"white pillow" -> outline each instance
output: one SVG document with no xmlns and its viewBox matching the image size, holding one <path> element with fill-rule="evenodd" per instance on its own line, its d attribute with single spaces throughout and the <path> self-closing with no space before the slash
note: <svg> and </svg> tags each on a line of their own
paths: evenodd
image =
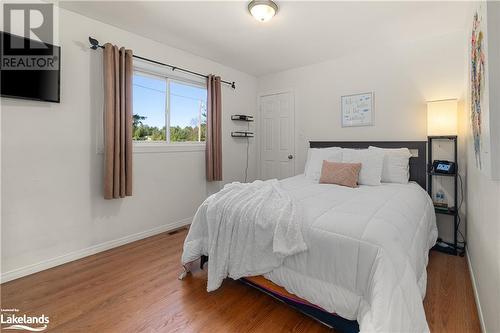
<svg viewBox="0 0 500 333">
<path fill-rule="evenodd" d="M 369 149 L 381 151 L 384 153 L 384 159 L 382 173 L 382 182 L 407 184 L 409 180 L 409 158 L 412 156 L 408 148 L 402 148 L 390 149 L 374 147 L 370 146 Z"/>
<path fill-rule="evenodd" d="M 380 185 L 383 165 L 384 154 L 382 151 L 371 149 L 342 149 L 342 162 L 347 163 L 362 163 L 361 169 L 359 175 L 358 184 L 365 185 Z"/>
<path fill-rule="evenodd" d="M 305 177 L 314 181 L 319 181 L 323 160 L 326 160 L 332 162 L 342 162 L 342 149 L 338 147 L 331 147 L 327 148 L 309 148 L 308 153 L 305 169 Z"/>
</svg>

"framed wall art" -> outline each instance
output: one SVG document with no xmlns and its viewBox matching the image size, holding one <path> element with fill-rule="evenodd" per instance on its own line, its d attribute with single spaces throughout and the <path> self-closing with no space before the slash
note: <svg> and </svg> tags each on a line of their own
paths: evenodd
<svg viewBox="0 0 500 333">
<path fill-rule="evenodd" d="M 341 123 L 342 127 L 372 126 L 374 123 L 374 92 L 367 92 L 369 93 L 364 93 L 341 96 Z"/>
</svg>

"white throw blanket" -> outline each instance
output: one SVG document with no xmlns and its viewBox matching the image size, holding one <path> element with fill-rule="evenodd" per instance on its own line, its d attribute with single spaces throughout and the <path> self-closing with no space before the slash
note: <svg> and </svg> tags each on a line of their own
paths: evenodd
<svg viewBox="0 0 500 333">
<path fill-rule="evenodd" d="M 296 201 L 281 189 L 279 182 L 275 179 L 266 181 L 257 181 L 248 184 L 238 183 L 232 183 L 227 185 L 219 192 L 207 198 L 197 211 L 184 244 L 182 259 L 183 264 L 191 262 L 203 255 L 209 255 L 207 291 L 212 291 L 219 288 L 224 278 L 229 277 L 236 279 L 246 276 L 252 276 L 267 273 L 281 265 L 285 257 L 293 255 L 306 250 L 307 248 L 302 236 L 301 209 Z"/>
</svg>

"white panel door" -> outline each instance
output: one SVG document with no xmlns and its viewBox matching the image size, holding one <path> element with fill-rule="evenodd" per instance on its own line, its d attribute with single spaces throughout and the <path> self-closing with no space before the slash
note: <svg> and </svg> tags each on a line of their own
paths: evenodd
<svg viewBox="0 0 500 333">
<path fill-rule="evenodd" d="M 293 95 L 290 93 L 279 93 L 270 95 L 262 96 L 260 100 L 261 126 L 261 178 L 265 180 L 274 178 L 281 179 L 294 176 L 294 114 Z"/>
</svg>

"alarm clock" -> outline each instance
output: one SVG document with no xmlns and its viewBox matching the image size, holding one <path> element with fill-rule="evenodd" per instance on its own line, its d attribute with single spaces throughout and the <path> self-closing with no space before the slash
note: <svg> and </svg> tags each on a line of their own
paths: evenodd
<svg viewBox="0 0 500 333">
<path fill-rule="evenodd" d="M 443 160 L 434 160 L 432 166 L 432 172 L 436 173 L 445 174 L 454 174 L 456 171 L 456 163 L 454 162 Z"/>
</svg>

